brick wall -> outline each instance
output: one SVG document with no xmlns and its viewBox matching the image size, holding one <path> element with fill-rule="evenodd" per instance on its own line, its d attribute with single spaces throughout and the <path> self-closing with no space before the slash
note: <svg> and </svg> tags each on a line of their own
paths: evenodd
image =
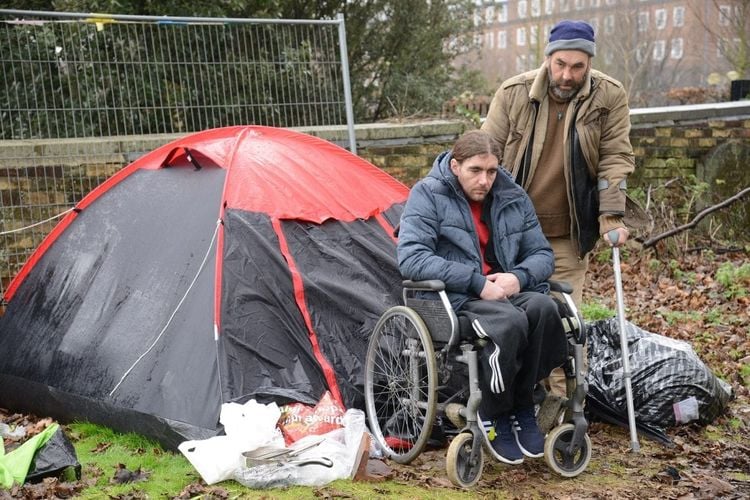
<svg viewBox="0 0 750 500">
<path fill-rule="evenodd" d="M 659 184 L 678 176 L 695 175 L 709 183 L 714 196 L 729 196 L 750 184 L 750 100 L 728 103 L 631 110 L 632 129 L 631 138 L 636 156 L 637 168 L 629 183 L 630 187 Z M 11 230 L 45 218 L 69 206 L 77 188 L 85 193 L 120 168 L 134 160 L 139 155 L 177 138 L 173 136 L 149 136 L 75 141 L 0 141 L 0 232 Z M 440 120 L 418 123 L 386 123 L 362 125 L 356 128 L 358 154 L 410 186 L 428 172 L 435 157 L 450 146 L 463 131 L 474 127 L 469 122 Z M 35 229 L 33 237 L 18 232 L 12 238 L 0 239 L 0 293 L 23 261 L 8 264 L 9 257 L 31 251 L 42 240 L 40 230 L 48 231 L 54 223 Z M 347 147 L 348 139 L 344 127 L 328 127 L 324 129 L 301 130 Z M 745 201 L 741 226 L 750 227 L 750 202 Z M 51 205 L 48 209 L 27 210 L 17 207 L 21 201 L 34 205 Z"/>
<path fill-rule="evenodd" d="M 734 164 L 734 159 L 730 156 L 723 158 L 715 158 L 716 151 L 730 147 L 734 149 L 750 149 L 750 101 L 741 101 L 734 103 L 729 103 L 634 110 L 631 114 L 631 140 L 636 158 L 637 169 L 631 180 L 631 185 L 663 182 L 678 176 L 695 175 L 716 185 L 717 171 L 746 170 L 745 165 Z"/>
</svg>

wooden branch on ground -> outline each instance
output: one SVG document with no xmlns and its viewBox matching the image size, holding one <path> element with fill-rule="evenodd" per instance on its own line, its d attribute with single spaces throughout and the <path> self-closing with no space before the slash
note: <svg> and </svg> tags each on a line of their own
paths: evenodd
<svg viewBox="0 0 750 500">
<path fill-rule="evenodd" d="M 646 248 L 652 247 L 659 241 L 694 227 L 706 216 L 713 212 L 721 209 L 741 199 L 750 193 L 750 187 L 748 187 L 729 198 L 715 205 L 708 207 L 700 212 L 689 222 L 653 237 L 643 242 L 643 247 Z"/>
</svg>

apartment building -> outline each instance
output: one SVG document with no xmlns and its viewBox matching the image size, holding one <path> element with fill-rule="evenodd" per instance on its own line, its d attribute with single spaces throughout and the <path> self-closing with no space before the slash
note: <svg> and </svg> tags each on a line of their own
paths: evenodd
<svg viewBox="0 0 750 500">
<path fill-rule="evenodd" d="M 544 59 L 543 53 L 551 27 L 560 19 L 578 19 L 588 21 L 596 29 L 597 53 L 593 63 L 595 67 L 621 80 L 629 90 L 632 106 L 662 105 L 674 100 L 669 91 L 692 86 L 694 92 L 719 93 L 728 91 L 732 68 L 723 51 L 722 43 L 740 43 L 734 16 L 744 15 L 733 0 L 477 0 L 476 24 L 483 27 L 478 39 L 479 55 L 471 64 L 482 71 L 488 82 L 494 85 L 514 74 L 538 67 Z"/>
</svg>

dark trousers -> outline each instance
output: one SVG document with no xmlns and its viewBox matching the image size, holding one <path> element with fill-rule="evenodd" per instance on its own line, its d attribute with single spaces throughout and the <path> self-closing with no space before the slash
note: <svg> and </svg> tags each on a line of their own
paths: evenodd
<svg viewBox="0 0 750 500">
<path fill-rule="evenodd" d="M 523 292 L 501 301 L 473 300 L 466 303 L 458 313 L 463 322 L 470 321 L 473 331 L 478 337 L 490 340 L 479 352 L 480 387 L 482 391 L 481 413 L 484 418 L 495 418 L 501 414 L 533 405 L 533 393 L 536 383 L 548 376 L 551 370 L 564 362 L 567 354 L 567 342 L 556 303 L 549 295 L 533 292 Z"/>
</svg>

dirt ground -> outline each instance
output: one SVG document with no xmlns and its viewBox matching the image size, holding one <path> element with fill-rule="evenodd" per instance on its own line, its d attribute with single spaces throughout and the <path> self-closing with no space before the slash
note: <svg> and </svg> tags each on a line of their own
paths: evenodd
<svg viewBox="0 0 750 500">
<path fill-rule="evenodd" d="M 700 255 L 689 256 L 674 264 L 657 265 L 649 258 L 632 259 L 623 265 L 623 280 L 627 298 L 628 319 L 648 331 L 691 342 L 707 366 L 732 385 L 735 395 L 724 413 L 708 426 L 689 425 L 666 429 L 672 444 L 666 445 L 640 437 L 640 452 L 631 452 L 628 429 L 592 421 L 588 432 L 592 443 L 592 459 L 587 469 L 578 478 L 563 479 L 549 469 L 543 459 L 529 460 L 518 466 L 506 466 L 487 459 L 480 481 L 472 492 L 477 498 L 550 499 L 750 499 L 750 375 L 747 371 L 750 366 L 750 277 L 737 276 L 730 286 L 719 284 L 717 269 L 740 269 L 750 261 L 746 253 L 707 258 Z M 451 496 L 456 491 L 445 475 L 445 449 L 425 451 L 409 466 L 382 461 L 380 473 L 389 481 L 373 486 L 376 496 L 388 496 L 391 482 L 421 487 L 427 496 Z M 611 268 L 607 262 L 592 262 L 590 281 L 584 300 L 600 302 L 603 307 L 614 309 Z M 57 498 L 54 491 L 46 492 L 37 488 L 18 490 L 16 498 Z M 207 493 L 209 498 L 215 498 L 204 485 L 194 484 L 185 489 L 191 493 L 176 498 L 188 498 Z M 323 487 L 315 490 L 316 496 L 327 498 L 343 497 L 335 488 Z M 2 422 L 9 416 L 0 414 Z"/>
<path fill-rule="evenodd" d="M 487 461 L 476 491 L 478 497 L 526 499 L 536 498 L 567 499 L 743 499 L 750 498 L 750 441 L 747 436 L 750 425 L 750 406 L 747 401 L 733 401 L 727 413 L 709 427 L 685 426 L 667 432 L 674 444 L 668 446 L 639 437 L 640 450 L 637 454 L 630 450 L 630 439 L 628 430 L 598 422 L 592 422 L 589 433 L 592 443 L 592 459 L 587 469 L 579 477 L 570 479 L 561 478 L 549 469 L 543 459 L 528 460 L 516 467 Z M 451 487 L 445 475 L 445 450 L 435 450 L 421 454 L 412 464 L 405 466 L 390 463 L 395 481 L 411 484 L 421 484 L 428 488 Z"/>
</svg>

